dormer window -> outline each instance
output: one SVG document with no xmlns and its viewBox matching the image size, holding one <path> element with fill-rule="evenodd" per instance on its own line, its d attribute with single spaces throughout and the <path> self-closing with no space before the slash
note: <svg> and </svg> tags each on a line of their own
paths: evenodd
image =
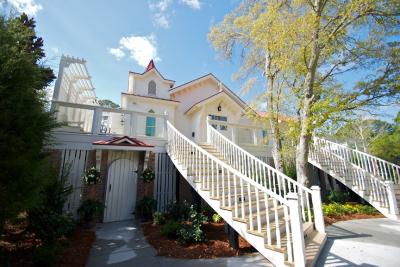
<svg viewBox="0 0 400 267">
<path fill-rule="evenodd" d="M 148 95 L 152 95 L 155 96 L 156 94 L 156 83 L 152 80 L 151 80 L 148 85 Z"/>
</svg>

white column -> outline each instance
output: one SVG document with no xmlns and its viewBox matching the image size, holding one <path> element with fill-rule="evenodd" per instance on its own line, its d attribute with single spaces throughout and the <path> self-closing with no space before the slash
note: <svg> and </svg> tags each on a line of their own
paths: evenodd
<svg viewBox="0 0 400 267">
<path fill-rule="evenodd" d="M 314 222 L 316 230 L 321 233 L 325 233 L 325 227 L 323 214 L 322 207 L 321 194 L 320 192 L 321 190 L 319 186 L 313 186 L 311 187 L 312 193 L 312 201 L 314 216 Z M 311 215 L 312 214 L 308 215 L 311 216 Z"/>
<path fill-rule="evenodd" d="M 134 137 L 137 136 L 136 127 L 137 113 L 131 113 L 130 116 L 130 120 L 129 135 L 130 137 Z"/>
<path fill-rule="evenodd" d="M 256 129 L 253 128 L 252 130 L 253 134 L 253 144 L 256 145 L 258 144 L 257 135 Z"/>
<path fill-rule="evenodd" d="M 289 193 L 286 197 L 289 203 L 290 220 L 292 231 L 293 248 L 294 258 L 294 265 L 297 267 L 301 267 L 306 266 L 305 247 L 303 227 L 303 223 L 301 217 L 299 201 L 297 193 Z"/>
<path fill-rule="evenodd" d="M 210 124 L 210 117 L 208 116 L 206 116 L 206 123 L 207 139 L 207 143 L 210 144 L 211 142 L 211 138 L 210 134 L 211 136 L 210 129 L 211 125 Z"/>
<path fill-rule="evenodd" d="M 94 111 L 92 126 L 92 134 L 98 134 L 100 133 L 100 129 L 102 116 L 102 109 L 100 107 L 96 107 Z"/>
<path fill-rule="evenodd" d="M 163 129 L 163 137 L 166 138 L 167 138 L 167 128 L 168 114 L 166 110 L 164 113 L 163 120 L 164 120 Z"/>
<path fill-rule="evenodd" d="M 238 144 L 237 139 L 237 129 L 239 128 L 235 127 L 237 126 L 231 125 L 232 137 L 232 139 L 231 139 L 233 143 Z"/>
<path fill-rule="evenodd" d="M 388 197 L 389 207 L 389 213 L 392 215 L 398 215 L 399 213 L 397 201 L 394 189 L 394 182 L 392 181 L 385 181 L 386 188 Z"/>
</svg>

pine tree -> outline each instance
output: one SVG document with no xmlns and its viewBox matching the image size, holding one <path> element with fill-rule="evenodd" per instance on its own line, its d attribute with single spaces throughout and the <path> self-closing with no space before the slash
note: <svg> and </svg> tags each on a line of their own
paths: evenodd
<svg viewBox="0 0 400 267">
<path fill-rule="evenodd" d="M 55 125 L 52 115 L 48 110 L 45 97 L 46 93 L 45 89 L 54 79 L 53 71 L 49 68 L 44 66 L 43 62 L 45 55 L 43 48 L 43 39 L 36 36 L 35 27 L 35 21 L 22 14 L 21 16 L 12 18 L 0 17 L 0 158 L 0 233 L 3 229 L 5 221 L 13 218 L 21 212 L 33 208 L 40 200 L 39 193 L 48 179 L 46 155 L 43 149 L 49 138 L 49 132 Z"/>
</svg>

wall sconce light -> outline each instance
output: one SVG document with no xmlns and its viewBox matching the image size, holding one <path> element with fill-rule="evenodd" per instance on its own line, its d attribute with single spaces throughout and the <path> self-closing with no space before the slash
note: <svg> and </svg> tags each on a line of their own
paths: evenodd
<svg viewBox="0 0 400 267">
<path fill-rule="evenodd" d="M 217 109 L 219 113 L 222 109 L 221 105 L 219 104 L 217 108 Z"/>
</svg>

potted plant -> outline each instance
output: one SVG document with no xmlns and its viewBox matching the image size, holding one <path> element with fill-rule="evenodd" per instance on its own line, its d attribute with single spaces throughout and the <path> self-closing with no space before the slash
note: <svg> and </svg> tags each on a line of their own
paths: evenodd
<svg viewBox="0 0 400 267">
<path fill-rule="evenodd" d="M 101 216 L 105 207 L 103 203 L 99 201 L 90 199 L 87 199 L 82 203 L 78 209 L 78 214 L 80 215 L 81 219 L 85 224 L 85 228 L 89 228 L 91 222 L 97 217 Z"/>
<path fill-rule="evenodd" d="M 88 185 L 96 184 L 101 182 L 101 174 L 99 170 L 98 170 L 94 167 L 91 168 L 85 172 L 85 174 L 83 177 L 84 183 Z"/>
<path fill-rule="evenodd" d="M 152 182 L 155 178 L 155 174 L 153 170 L 150 168 L 146 168 L 142 173 L 141 177 L 143 182 L 144 183 L 148 183 Z"/>
</svg>

